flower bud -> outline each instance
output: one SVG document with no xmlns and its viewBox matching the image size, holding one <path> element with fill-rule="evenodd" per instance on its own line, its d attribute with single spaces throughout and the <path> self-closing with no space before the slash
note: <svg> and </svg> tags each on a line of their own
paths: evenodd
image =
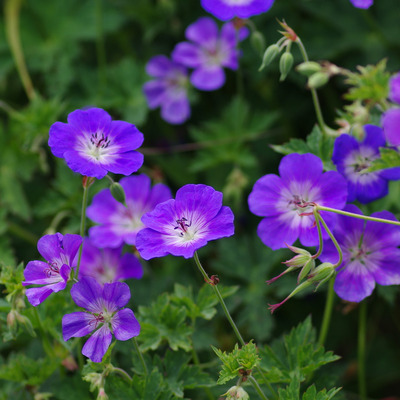
<svg viewBox="0 0 400 400">
<path fill-rule="evenodd" d="M 264 37 L 261 32 L 257 31 L 254 31 L 251 36 L 250 38 L 251 44 L 256 51 L 261 55 L 265 47 L 265 41 Z"/>
<path fill-rule="evenodd" d="M 280 81 L 284 81 L 285 80 L 293 65 L 293 57 L 291 53 L 287 52 L 286 52 L 284 53 L 283 53 L 280 59 L 279 67 L 281 75 L 280 77 Z"/>
<path fill-rule="evenodd" d="M 226 399 L 227 400 L 249 400 L 249 396 L 247 392 L 240 386 L 232 386 L 225 395 L 227 396 Z"/>
<path fill-rule="evenodd" d="M 280 52 L 279 46 L 275 44 L 273 44 L 268 47 L 264 53 L 262 63 L 259 69 L 259 71 L 260 71 L 270 64 L 277 56 Z"/>
<path fill-rule="evenodd" d="M 98 393 L 97 400 L 108 400 L 109 398 L 105 391 L 104 387 L 100 388 Z"/>
<path fill-rule="evenodd" d="M 320 64 L 316 62 L 312 61 L 307 61 L 309 62 L 304 62 L 300 64 L 296 67 L 296 70 L 303 75 L 307 76 L 308 77 L 312 75 L 317 72 L 320 72 L 322 68 Z"/>
<path fill-rule="evenodd" d="M 309 276 L 307 281 L 311 282 L 312 283 L 317 283 L 316 290 L 324 283 L 326 282 L 337 273 L 336 272 L 334 265 L 331 263 L 326 262 L 321 264 L 316 268 L 314 270 Z"/>
<path fill-rule="evenodd" d="M 316 89 L 325 85 L 329 80 L 329 76 L 327 73 L 323 72 L 317 72 L 313 74 L 308 78 L 307 86 L 311 89 Z"/>
<path fill-rule="evenodd" d="M 302 254 L 298 254 L 291 259 L 289 260 L 284 262 L 284 264 L 290 267 L 301 267 L 303 266 L 310 261 L 311 257 L 311 254 L 306 255 Z"/>
<path fill-rule="evenodd" d="M 115 182 L 113 182 L 110 186 L 110 191 L 115 200 L 125 205 L 126 200 L 125 193 L 123 188 L 119 183 Z"/>
<path fill-rule="evenodd" d="M 308 274 L 314 270 L 315 266 L 315 260 L 311 258 L 310 259 L 303 267 L 300 272 L 298 276 L 298 283 L 300 283 Z"/>
</svg>

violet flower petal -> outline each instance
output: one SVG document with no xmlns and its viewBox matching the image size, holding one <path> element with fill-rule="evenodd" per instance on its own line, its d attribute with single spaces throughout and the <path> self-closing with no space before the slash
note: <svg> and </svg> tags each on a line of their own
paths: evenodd
<svg viewBox="0 0 400 400">
<path fill-rule="evenodd" d="M 103 312 L 102 301 L 102 292 L 103 290 L 100 284 L 92 277 L 84 276 L 76 283 L 72 286 L 71 291 L 71 296 L 76 304 L 80 307 L 84 308 L 91 312 L 96 313 Z"/>
<path fill-rule="evenodd" d="M 129 302 L 131 295 L 130 290 L 127 284 L 122 282 L 116 282 L 112 283 L 105 283 L 103 289 L 102 297 L 104 300 L 104 305 L 109 312 L 114 312 L 124 306 Z"/>
<path fill-rule="evenodd" d="M 117 340 L 125 341 L 130 339 L 139 335 L 140 331 L 140 325 L 136 318 L 135 318 L 134 314 L 132 310 L 126 308 L 117 312 L 113 317 L 111 321 L 112 327 L 113 332 Z"/>
<path fill-rule="evenodd" d="M 72 337 L 82 337 L 87 335 L 91 332 L 96 328 L 96 320 L 94 316 L 88 313 L 84 312 L 74 312 L 69 314 L 64 315 L 62 319 L 62 332 L 64 341 L 68 341 Z"/>
<path fill-rule="evenodd" d="M 82 349 L 82 354 L 89 358 L 93 362 L 101 362 L 103 357 L 111 343 L 112 339 L 112 335 L 107 325 L 103 325 L 103 326 L 93 333 L 89 339 L 86 342 Z"/>
<path fill-rule="evenodd" d="M 190 80 L 193 86 L 200 90 L 209 91 L 216 90 L 220 88 L 224 85 L 225 81 L 225 73 L 222 67 L 216 66 L 212 66 L 208 67 L 204 66 L 203 67 L 195 69 L 191 75 Z"/>
</svg>

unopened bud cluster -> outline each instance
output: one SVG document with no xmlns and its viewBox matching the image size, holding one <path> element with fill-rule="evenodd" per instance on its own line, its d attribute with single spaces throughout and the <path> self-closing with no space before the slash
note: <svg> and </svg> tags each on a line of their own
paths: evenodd
<svg viewBox="0 0 400 400">
<path fill-rule="evenodd" d="M 308 61 L 300 64 L 296 67 L 297 71 L 308 78 L 307 84 L 308 88 L 312 89 L 316 89 L 322 87 L 328 82 L 331 77 L 340 73 L 341 69 L 335 65 L 327 62 L 319 63 L 312 61 Z"/>
</svg>

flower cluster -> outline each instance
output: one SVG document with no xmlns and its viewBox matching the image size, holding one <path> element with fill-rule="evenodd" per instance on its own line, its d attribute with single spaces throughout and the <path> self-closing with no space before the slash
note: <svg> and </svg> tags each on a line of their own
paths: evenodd
<svg viewBox="0 0 400 400">
<path fill-rule="evenodd" d="M 224 67 L 234 70 L 238 69 L 238 61 L 240 53 L 237 47 L 238 41 L 245 40 L 249 31 L 245 28 L 236 28 L 234 24 L 230 22 L 223 25 L 220 31 L 215 21 L 208 17 L 203 17 L 187 27 L 185 34 L 189 42 L 184 42 L 177 44 L 171 55 L 171 59 L 162 55 L 153 57 L 146 66 L 147 73 L 155 79 L 145 83 L 143 89 L 150 109 L 161 107 L 161 117 L 166 121 L 172 124 L 180 124 L 186 121 L 190 115 L 190 106 L 188 98 L 189 78 L 191 84 L 197 89 L 209 91 L 221 88 L 225 82 Z M 188 78 L 188 68 L 195 69 Z"/>
</svg>

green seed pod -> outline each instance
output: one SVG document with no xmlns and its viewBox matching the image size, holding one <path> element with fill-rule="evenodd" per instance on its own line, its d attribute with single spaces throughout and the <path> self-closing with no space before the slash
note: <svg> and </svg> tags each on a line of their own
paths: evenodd
<svg viewBox="0 0 400 400">
<path fill-rule="evenodd" d="M 113 197 L 119 202 L 125 205 L 125 201 L 126 201 L 124 190 L 122 186 L 118 183 L 117 182 L 113 182 L 110 186 L 110 191 Z"/>
<path fill-rule="evenodd" d="M 265 47 L 265 41 L 264 37 L 261 32 L 257 31 L 254 31 L 251 35 L 250 39 L 251 43 L 251 44 L 256 51 L 261 55 Z"/>
<path fill-rule="evenodd" d="M 293 57 L 291 53 L 287 52 L 286 52 L 284 53 L 283 53 L 280 59 L 279 67 L 281 75 L 280 77 L 280 81 L 284 81 L 285 80 L 293 65 Z"/>
<path fill-rule="evenodd" d="M 329 76 L 327 73 L 323 72 L 316 72 L 309 77 L 308 80 L 307 86 L 311 89 L 316 89 L 325 85 L 329 80 Z"/>
<path fill-rule="evenodd" d="M 277 56 L 280 52 L 279 46 L 275 44 L 271 45 L 265 50 L 263 57 L 263 60 L 259 70 L 260 71 L 270 64 Z"/>
<path fill-rule="evenodd" d="M 300 64 L 296 67 L 296 70 L 303 75 L 307 76 L 308 77 L 316 73 L 316 72 L 320 72 L 322 69 L 321 65 L 316 62 L 311 61 L 307 62 L 304 62 Z"/>
</svg>

